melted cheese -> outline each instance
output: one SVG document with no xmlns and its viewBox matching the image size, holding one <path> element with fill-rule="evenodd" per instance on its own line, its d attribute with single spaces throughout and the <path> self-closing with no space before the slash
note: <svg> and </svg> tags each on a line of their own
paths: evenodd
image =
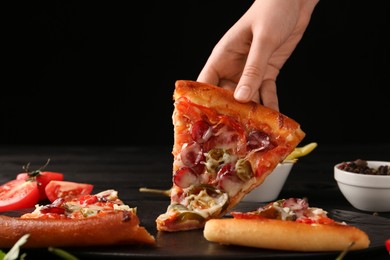
<svg viewBox="0 0 390 260">
<path fill-rule="evenodd" d="M 220 213 L 223 207 L 228 200 L 228 195 L 220 191 L 217 191 L 220 195 L 211 197 L 204 189 L 197 194 L 192 194 L 187 197 L 180 203 L 185 206 L 187 210 L 184 210 L 180 212 L 188 211 L 197 213 L 207 220 L 210 216 L 214 216 Z"/>
<path fill-rule="evenodd" d="M 136 212 L 136 208 L 131 208 L 123 203 L 118 197 L 117 191 L 113 190 L 107 190 L 94 195 L 102 199 L 96 203 L 86 204 L 81 204 L 79 199 L 75 198 L 65 202 L 58 206 L 52 206 L 57 207 L 64 209 L 63 213 L 50 212 L 50 205 L 36 205 L 35 210 L 31 213 L 24 214 L 21 218 L 66 218 L 77 219 L 90 217 L 95 216 L 99 214 L 104 212 L 123 211 L 129 211 Z M 48 207 L 48 213 L 43 213 L 42 209 L 43 210 Z"/>
</svg>

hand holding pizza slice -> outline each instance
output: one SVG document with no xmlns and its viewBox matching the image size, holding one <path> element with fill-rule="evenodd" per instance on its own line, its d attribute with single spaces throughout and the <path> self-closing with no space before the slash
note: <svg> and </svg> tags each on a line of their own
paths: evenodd
<svg viewBox="0 0 390 260">
<path fill-rule="evenodd" d="M 219 218 L 231 209 L 248 193 L 263 182 L 276 166 L 290 154 L 305 136 L 298 123 L 285 115 L 254 102 L 242 103 L 236 101 L 230 91 L 211 85 L 198 82 L 179 80 L 176 85 L 173 97 L 175 109 L 173 113 L 174 135 L 174 144 L 172 153 L 174 157 L 172 180 L 173 184 L 170 194 L 171 201 L 166 212 L 156 218 L 157 230 L 170 232 L 202 228 L 208 219 Z"/>
</svg>

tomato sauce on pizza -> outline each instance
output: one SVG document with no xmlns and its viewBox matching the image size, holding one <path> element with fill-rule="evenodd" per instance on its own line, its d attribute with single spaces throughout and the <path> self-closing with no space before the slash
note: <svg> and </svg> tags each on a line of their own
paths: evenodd
<svg viewBox="0 0 390 260">
<path fill-rule="evenodd" d="M 337 222 L 327 216 L 327 212 L 321 208 L 313 207 L 309 207 L 309 204 L 306 198 L 290 198 L 288 199 L 283 199 L 268 203 L 268 204 L 263 207 L 261 207 L 254 211 L 244 212 L 238 212 L 234 211 L 230 213 L 234 218 L 241 219 L 260 219 L 264 218 L 273 219 L 277 219 L 285 221 L 292 221 L 309 224 L 333 224 Z"/>
<path fill-rule="evenodd" d="M 65 198 L 59 198 L 50 204 L 44 205 L 37 205 L 35 209 L 32 213 L 26 213 L 19 218 L 23 219 L 82 219 L 94 217 L 99 217 L 120 210 L 126 212 L 136 213 L 136 208 L 131 208 L 123 203 L 123 201 L 119 199 L 117 191 L 113 190 L 106 190 L 93 195 L 84 195 Z"/>
<path fill-rule="evenodd" d="M 292 119 L 254 103 L 248 106 L 228 98 L 232 94 L 218 87 L 180 80 L 176 85 L 175 108 L 173 115 L 173 123 L 175 127 L 175 142 L 172 153 L 174 157 L 171 196 L 171 202 L 166 213 L 158 217 L 157 222 L 158 230 L 174 231 L 201 228 L 207 219 L 218 217 L 222 215 L 252 189 L 260 184 L 276 165 L 290 153 L 304 136 L 300 129 L 298 124 L 291 124 Z M 240 108 L 247 111 L 248 115 L 240 116 Z M 205 91 L 208 95 L 196 93 L 198 88 Z M 216 100 L 225 104 L 218 107 L 214 105 Z M 276 131 L 266 122 L 271 119 Z M 197 102 L 199 97 L 207 102 Z M 262 119 L 260 111 L 264 113 Z M 298 137 L 293 133 L 298 132 Z"/>
</svg>

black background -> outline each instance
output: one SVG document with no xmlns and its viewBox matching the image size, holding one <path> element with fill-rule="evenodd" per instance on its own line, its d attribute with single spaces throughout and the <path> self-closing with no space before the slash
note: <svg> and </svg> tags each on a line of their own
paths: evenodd
<svg viewBox="0 0 390 260">
<path fill-rule="evenodd" d="M 179 79 L 195 80 L 214 46 L 220 38 L 248 8 L 253 1 L 188 1 L 176 0 L 172 1 L 32 1 L 2 9 L 5 13 L 2 33 L 3 53 L 2 83 L 0 99 L 0 144 L 43 144 L 66 145 L 81 144 L 94 145 L 171 144 L 173 140 L 173 130 L 171 116 L 173 109 L 172 95 L 175 81 Z M 372 143 L 389 142 L 389 82 L 388 1 L 321 0 L 317 6 L 304 36 L 294 52 L 281 71 L 277 81 L 281 112 L 297 120 L 307 134 L 304 143 L 315 141 L 319 143 Z"/>
</svg>

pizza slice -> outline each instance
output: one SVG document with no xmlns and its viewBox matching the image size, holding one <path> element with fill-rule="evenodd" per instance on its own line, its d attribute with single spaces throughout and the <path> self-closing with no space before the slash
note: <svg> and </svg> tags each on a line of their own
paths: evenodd
<svg viewBox="0 0 390 260">
<path fill-rule="evenodd" d="M 170 191 L 170 203 L 165 213 L 158 216 L 156 222 L 158 231 L 168 231 L 172 232 L 202 228 L 208 219 L 221 217 L 238 203 L 248 193 L 263 182 L 276 166 L 290 154 L 305 136 L 298 123 L 285 115 L 254 102 L 242 103 L 236 101 L 230 91 L 212 85 L 191 81 L 180 80 L 175 83 L 173 121 L 174 126 L 173 165 L 172 187 Z"/>
<path fill-rule="evenodd" d="M 206 222 L 204 229 L 204 237 L 209 241 L 227 245 L 234 245 L 279 250 L 285 250 L 311 252 L 355 250 L 368 248 L 370 241 L 368 235 L 363 231 L 355 227 L 344 222 L 338 222 L 328 216 L 326 211 L 317 207 L 310 207 L 306 198 L 290 198 L 268 203 L 268 204 L 253 211 L 245 212 L 231 212 L 232 218 L 212 219 Z"/>
<path fill-rule="evenodd" d="M 55 200 L 52 204 L 44 205 L 37 205 L 33 212 L 24 214 L 19 217 L 0 216 L 0 248 L 11 248 L 25 233 L 30 235 L 24 247 L 28 248 L 51 247 L 69 247 L 92 246 L 101 246 L 127 244 L 136 244 L 155 245 L 155 239 L 140 223 L 136 209 L 124 204 L 119 198 L 116 190 L 106 190 L 94 195 L 84 195 L 65 199 L 61 198 Z"/>
</svg>

